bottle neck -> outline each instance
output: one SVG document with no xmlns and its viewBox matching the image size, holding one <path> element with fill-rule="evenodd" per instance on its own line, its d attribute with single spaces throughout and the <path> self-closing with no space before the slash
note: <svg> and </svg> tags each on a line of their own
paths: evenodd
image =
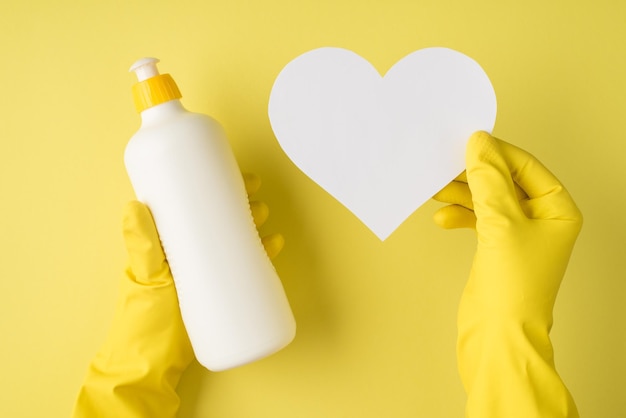
<svg viewBox="0 0 626 418">
<path fill-rule="evenodd" d="M 148 126 L 156 123 L 164 119 L 185 111 L 179 99 L 174 99 L 168 101 L 146 109 L 141 112 L 141 116 L 142 126 Z"/>
</svg>

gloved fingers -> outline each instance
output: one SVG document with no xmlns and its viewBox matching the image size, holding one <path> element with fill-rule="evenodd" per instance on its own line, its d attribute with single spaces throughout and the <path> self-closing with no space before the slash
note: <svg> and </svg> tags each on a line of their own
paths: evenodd
<svg viewBox="0 0 626 418">
<path fill-rule="evenodd" d="M 463 172 L 456 177 L 453 181 L 461 182 L 466 183 L 468 182 L 467 177 L 467 173 L 465 169 Z"/>
<path fill-rule="evenodd" d="M 270 259 L 272 259 L 278 255 L 284 246 L 284 238 L 280 233 L 275 233 L 266 236 L 261 239 L 265 249 Z M 256 227 L 259 228 L 265 223 L 269 216 L 269 207 L 263 202 L 254 200 L 250 200 L 250 205 L 252 216 Z M 252 195 L 258 191 L 261 185 L 261 178 L 252 173 L 243 173 L 244 182 L 248 196 Z"/>
<path fill-rule="evenodd" d="M 157 230 L 149 208 L 141 202 L 131 201 L 126 206 L 123 218 L 123 234 L 129 258 L 131 278 L 141 284 L 157 285 L 168 284 L 173 280 L 162 248 Z"/>
<path fill-rule="evenodd" d="M 463 175 L 458 177 L 433 196 L 434 200 L 444 203 L 455 204 L 463 206 L 469 209 L 473 210 L 473 205 L 471 191 L 467 182 L 464 171 Z M 528 200 L 528 196 L 520 186 L 516 182 L 514 185 L 516 196 L 519 201 Z"/>
<path fill-rule="evenodd" d="M 526 193 L 518 184 L 514 182 L 514 185 L 516 194 L 518 201 L 528 200 L 528 196 Z"/>
<path fill-rule="evenodd" d="M 435 224 L 445 229 L 468 228 L 475 229 L 476 223 L 476 218 L 473 209 L 472 195 L 468 185 L 466 171 L 464 171 L 441 190 L 433 196 L 433 200 L 449 204 L 439 209 L 434 213 L 433 218 Z"/>
<path fill-rule="evenodd" d="M 259 201 L 250 201 L 250 207 L 253 219 L 255 224 L 257 228 L 263 225 L 269 216 L 269 209 L 267 205 L 263 202 Z"/>
<path fill-rule="evenodd" d="M 248 195 L 249 196 L 257 192 L 260 188 L 262 183 L 260 177 L 253 173 L 243 173 L 242 175 L 244 180 L 245 188 Z"/>
<path fill-rule="evenodd" d="M 524 202 L 523 206 L 529 217 L 536 219 L 568 219 L 581 220 L 582 216 L 574 201 L 568 192 L 555 175 L 551 172 L 537 159 L 530 153 L 504 141 L 498 140 L 502 153 L 508 164 L 514 181 L 522 188 L 529 198 L 529 202 Z"/>
<path fill-rule="evenodd" d="M 544 220 L 563 220 L 570 221 L 582 225 L 583 216 L 567 192 L 557 192 L 559 193 L 550 194 L 534 199 L 528 199 L 520 201 L 521 206 L 524 212 L 529 219 Z"/>
<path fill-rule="evenodd" d="M 255 226 L 258 228 L 264 224 L 268 218 L 269 214 L 269 208 L 265 203 L 257 200 L 249 200 L 250 207 Z M 247 193 L 249 197 L 258 191 L 261 186 L 261 181 L 260 177 L 252 173 L 243 173 L 244 182 Z"/>
<path fill-rule="evenodd" d="M 475 229 L 476 225 L 476 217 L 473 211 L 465 207 L 458 205 L 449 205 L 443 207 L 436 211 L 433 217 L 434 223 L 445 229 L 468 228 Z"/>
<path fill-rule="evenodd" d="M 471 212 L 462 211 L 458 208 L 450 209 L 445 209 L 440 213 L 436 213 L 434 218 L 436 223 L 440 226 L 447 229 L 452 228 L 463 227 L 475 228 L 475 217 L 471 192 L 467 181 L 465 171 L 453 181 L 447 185 L 432 197 L 434 200 L 451 205 L 456 205 L 461 206 Z M 515 191 L 517 198 L 522 205 L 522 209 L 525 209 L 524 203 L 529 199 L 526 193 L 514 182 Z M 460 226 L 444 226 L 447 225 L 457 225 L 456 218 L 456 211 L 460 211 L 460 216 L 467 217 L 468 222 L 462 221 Z M 446 219 L 451 216 L 450 220 Z M 451 223 L 448 221 L 455 220 Z M 447 211 L 451 211 L 449 215 Z"/>
<path fill-rule="evenodd" d="M 508 163 L 511 174 L 514 181 L 519 184 L 531 199 L 543 196 L 552 192 L 562 186 L 559 180 L 538 160 L 533 155 L 522 149 L 499 139 L 496 139 L 499 145 L 502 154 Z"/>
<path fill-rule="evenodd" d="M 472 211 L 473 209 L 472 195 L 468 184 L 465 182 L 455 180 L 450 183 L 433 196 L 433 199 L 439 202 L 462 206 Z"/>
<path fill-rule="evenodd" d="M 509 218 L 521 217 L 523 215 L 519 204 L 514 183 L 508 166 L 500 147 L 500 142 L 486 132 L 480 131 L 472 135 L 467 143 L 466 154 L 467 177 L 472 196 L 474 210 L 478 219 L 482 219 L 488 222 L 504 217 Z"/>
<path fill-rule="evenodd" d="M 272 259 L 276 257 L 281 251 L 284 245 L 284 238 L 280 233 L 276 233 L 265 236 L 261 239 L 266 252 L 267 252 L 269 258 Z"/>
</svg>

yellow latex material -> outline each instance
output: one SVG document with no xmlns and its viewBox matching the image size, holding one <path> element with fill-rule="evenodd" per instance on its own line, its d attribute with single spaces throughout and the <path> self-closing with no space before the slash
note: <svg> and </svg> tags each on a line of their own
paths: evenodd
<svg viewBox="0 0 626 418">
<path fill-rule="evenodd" d="M 138 112 L 142 112 L 144 110 L 162 103 L 175 99 L 180 99 L 182 96 L 173 78 L 168 74 L 161 74 L 136 83 L 132 87 L 132 93 L 135 106 Z"/>
<path fill-rule="evenodd" d="M 541 418 L 578 417 L 576 405 L 555 368 L 552 345 L 549 336 L 553 320 L 553 306 L 575 242 L 582 225 L 582 215 L 567 191 L 552 173 L 530 154 L 484 132 L 478 132 L 469 139 L 466 152 L 466 172 L 436 195 L 434 199 L 451 204 L 435 213 L 435 222 L 446 228 L 476 227 L 477 248 L 468 282 L 463 292 L 458 313 L 458 342 L 457 349 L 459 370 L 467 395 L 466 418 Z"/>
<path fill-rule="evenodd" d="M 119 296 L 112 325 L 108 337 L 90 365 L 85 381 L 80 390 L 73 414 L 74 418 L 126 418 L 143 417 L 158 418 L 175 417 L 179 406 L 179 398 L 176 392 L 176 387 L 182 374 L 195 357 L 182 321 L 172 275 L 161 247 L 157 231 L 149 209 L 140 202 L 133 201 L 128 204 L 125 211 L 123 226 L 124 237 L 129 256 L 129 265 L 121 282 Z M 283 247 L 283 237 L 279 234 L 273 234 L 261 239 L 269 256 L 274 258 Z M 267 219 L 268 209 L 262 202 L 252 201 L 250 205 L 255 222 L 258 227 Z M 247 192 L 252 194 L 260 185 L 260 180 L 255 175 L 244 175 Z"/>
</svg>

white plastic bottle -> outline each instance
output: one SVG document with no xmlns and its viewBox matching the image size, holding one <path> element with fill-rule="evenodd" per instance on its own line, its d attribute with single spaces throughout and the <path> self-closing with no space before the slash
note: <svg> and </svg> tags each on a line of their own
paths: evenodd
<svg viewBox="0 0 626 418">
<path fill-rule="evenodd" d="M 157 73 L 156 58 L 142 58 L 131 67 L 138 77 L 138 83 L 133 86 L 133 96 L 142 120 L 141 127 L 128 144 L 125 151 L 125 165 L 137 198 L 149 207 L 154 218 L 176 285 L 182 316 L 198 361 L 210 370 L 219 371 L 245 364 L 274 353 L 290 343 L 295 335 L 295 321 L 280 280 L 262 245 L 253 221 L 243 179 L 222 128 L 217 121 L 205 115 L 189 112 L 180 103 L 181 94 L 170 75 Z"/>
</svg>

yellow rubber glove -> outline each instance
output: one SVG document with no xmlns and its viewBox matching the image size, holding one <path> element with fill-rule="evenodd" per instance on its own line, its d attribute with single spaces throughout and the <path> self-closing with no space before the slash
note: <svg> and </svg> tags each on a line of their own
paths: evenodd
<svg viewBox="0 0 626 418">
<path fill-rule="evenodd" d="M 469 278 L 461 298 L 458 316 L 458 341 L 457 350 L 460 375 L 467 393 L 466 418 L 554 418 L 579 416 L 573 400 L 555 368 L 553 349 L 549 336 L 553 320 L 553 306 L 576 239 L 582 225 L 582 216 L 569 194 L 552 173 L 530 154 L 484 132 L 478 132 L 469 139 L 466 152 L 466 176 L 461 176 L 436 195 L 434 199 L 452 204 L 440 209 L 435 215 L 435 222 L 444 228 L 476 227 L 477 248 Z"/>
<path fill-rule="evenodd" d="M 154 418 L 175 416 L 179 406 L 179 398 L 175 390 L 182 374 L 195 357 L 182 321 L 173 279 L 159 240 L 158 234 L 149 210 L 143 203 L 134 201 L 128 204 L 124 216 L 123 231 L 129 258 L 129 265 L 122 280 L 113 322 L 105 343 L 89 366 L 87 377 L 80 391 L 72 417 L 96 418 L 100 417 L 123 418 L 146 417 Z M 261 239 L 270 257 L 276 256 L 282 248 L 284 240 L 280 234 L 273 234 Z M 253 200 L 250 204 L 255 223 L 259 227 L 267 218 L 268 212 L 267 205 Z M 261 184 L 259 178 L 253 175 L 244 175 L 247 190 L 249 194 L 255 192 Z"/>
</svg>

